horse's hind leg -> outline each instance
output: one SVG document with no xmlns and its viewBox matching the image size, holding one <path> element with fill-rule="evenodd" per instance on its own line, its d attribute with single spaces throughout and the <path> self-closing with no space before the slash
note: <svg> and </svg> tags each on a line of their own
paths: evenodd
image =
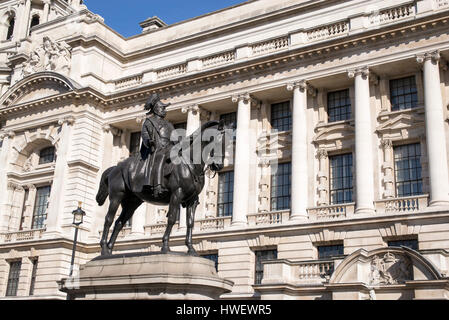
<svg viewBox="0 0 449 320">
<path fill-rule="evenodd" d="M 164 234 L 163 239 L 162 253 L 167 253 L 170 251 L 169 246 L 169 240 L 172 229 L 174 224 L 175 224 L 177 216 L 179 215 L 181 199 L 182 199 L 182 191 L 181 189 L 177 189 L 176 191 L 172 193 L 170 201 L 169 209 L 168 214 L 168 221 L 166 230 Z"/>
<path fill-rule="evenodd" d="M 109 233 L 109 230 L 113 222 L 115 215 L 120 204 L 120 199 L 110 199 L 110 202 L 107 214 L 105 220 L 104 227 L 100 244 L 101 246 L 101 255 L 109 255 L 110 251 L 108 250 L 107 241 Z"/>
<path fill-rule="evenodd" d="M 141 200 L 137 198 L 130 199 L 124 199 L 121 204 L 122 206 L 122 211 L 119 217 L 117 218 L 112 235 L 107 245 L 109 251 L 111 254 L 117 238 L 118 235 L 126 223 L 132 216 L 137 208 L 142 204 Z"/>
<path fill-rule="evenodd" d="M 188 248 L 188 254 L 194 256 L 198 256 L 198 255 L 192 244 L 192 235 L 194 224 L 195 211 L 199 203 L 198 197 L 187 209 L 187 230 L 186 239 L 185 243 Z"/>
</svg>

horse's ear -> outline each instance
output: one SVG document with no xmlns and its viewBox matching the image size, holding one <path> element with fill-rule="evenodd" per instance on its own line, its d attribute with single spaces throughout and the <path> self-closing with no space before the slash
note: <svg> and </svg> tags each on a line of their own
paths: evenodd
<svg viewBox="0 0 449 320">
<path fill-rule="evenodd" d="M 225 123 L 223 119 L 222 118 L 219 122 L 218 126 L 218 130 L 222 131 L 225 125 Z"/>
</svg>

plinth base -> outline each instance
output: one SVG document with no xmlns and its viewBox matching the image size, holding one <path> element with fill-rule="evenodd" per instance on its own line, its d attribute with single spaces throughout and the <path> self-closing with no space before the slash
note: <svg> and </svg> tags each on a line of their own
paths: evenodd
<svg viewBox="0 0 449 320">
<path fill-rule="evenodd" d="M 232 281 L 219 278 L 215 269 L 214 262 L 208 259 L 190 256 L 180 253 L 172 253 L 168 254 L 137 254 L 115 255 L 104 258 L 96 258 L 80 268 L 79 276 L 63 279 L 58 282 L 60 291 L 67 292 L 69 299 L 77 300 L 129 300 L 133 299 L 144 300 L 150 299 L 163 300 L 204 300 L 219 299 L 220 295 L 231 292 L 233 285 Z"/>
</svg>

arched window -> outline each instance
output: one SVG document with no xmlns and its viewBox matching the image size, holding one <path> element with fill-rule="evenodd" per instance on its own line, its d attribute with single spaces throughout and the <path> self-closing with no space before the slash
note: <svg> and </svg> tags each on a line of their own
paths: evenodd
<svg viewBox="0 0 449 320">
<path fill-rule="evenodd" d="M 10 17 L 8 21 L 8 28 L 6 40 L 11 40 L 13 36 L 15 23 L 15 17 Z"/>
<path fill-rule="evenodd" d="M 38 15 L 34 15 L 32 18 L 30 26 L 29 34 L 31 35 L 32 28 L 35 26 L 39 25 L 40 21 L 40 19 Z"/>
<path fill-rule="evenodd" d="M 39 165 L 45 164 L 52 163 L 55 161 L 55 148 L 53 147 L 48 147 L 41 150 L 39 156 Z"/>
</svg>

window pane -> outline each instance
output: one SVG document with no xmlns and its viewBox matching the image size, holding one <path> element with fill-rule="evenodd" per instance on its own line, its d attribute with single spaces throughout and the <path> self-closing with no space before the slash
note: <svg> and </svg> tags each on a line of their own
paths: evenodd
<svg viewBox="0 0 449 320">
<path fill-rule="evenodd" d="M 214 262 L 215 264 L 215 268 L 218 273 L 218 254 L 209 254 L 207 255 L 202 255 L 201 257 L 208 259 Z"/>
<path fill-rule="evenodd" d="M 219 174 L 218 192 L 217 215 L 218 217 L 227 216 L 232 216 L 233 198 L 233 192 L 234 174 L 233 170 L 228 172 L 224 172 Z"/>
<path fill-rule="evenodd" d="M 277 250 L 264 250 L 262 251 L 255 251 L 256 262 L 255 267 L 255 284 L 261 284 L 261 282 L 263 278 L 263 266 L 262 262 L 264 261 L 277 259 Z"/>
<path fill-rule="evenodd" d="M 271 123 L 272 129 L 279 131 L 288 131 L 292 129 L 292 116 L 290 108 L 290 102 L 286 101 L 288 102 L 279 103 L 271 105 Z"/>
<path fill-rule="evenodd" d="M 40 229 L 44 227 L 45 219 L 46 221 L 47 211 L 47 205 L 51 190 L 51 186 L 47 186 L 38 188 L 37 187 L 35 204 L 34 208 L 32 228 L 35 229 Z"/>
<path fill-rule="evenodd" d="M 351 104 L 349 94 L 349 89 L 328 93 L 328 117 L 329 117 L 328 121 L 331 122 L 346 120 L 351 119 L 352 115 L 351 108 Z"/>
<path fill-rule="evenodd" d="M 40 151 L 39 164 L 44 164 L 51 163 L 55 161 L 55 148 L 53 147 L 47 147 L 49 148 L 45 148 Z"/>
<path fill-rule="evenodd" d="M 413 76 L 404 78 L 392 80 L 390 82 L 390 100 L 392 105 L 390 110 L 395 111 L 413 108 L 417 106 L 418 99 L 417 98 L 417 91 L 415 78 L 416 77 Z"/>
<path fill-rule="evenodd" d="M 414 250 L 418 250 L 418 240 L 414 239 L 409 239 L 411 240 L 402 240 L 388 241 L 388 246 L 391 247 L 399 247 L 404 246 L 410 248 Z"/>
<path fill-rule="evenodd" d="M 353 183 L 352 170 L 352 154 L 346 154 L 342 155 L 333 156 L 329 157 L 330 169 L 330 199 L 332 205 L 352 202 L 352 187 Z"/>
<path fill-rule="evenodd" d="M 344 248 L 342 244 L 340 245 L 318 246 L 317 248 L 318 250 L 318 258 L 321 259 L 325 259 L 329 258 L 333 256 L 337 256 L 345 254 L 344 253 Z"/>
<path fill-rule="evenodd" d="M 277 171 L 272 175 L 271 194 L 271 210 L 273 211 L 290 209 L 291 185 L 291 163 L 278 164 Z"/>
<path fill-rule="evenodd" d="M 412 144 L 394 147 L 395 170 L 396 188 L 396 193 L 398 197 L 402 197 L 413 196 L 422 194 L 421 164 L 420 159 L 421 154 L 420 149 L 420 143 Z"/>
<path fill-rule="evenodd" d="M 21 261 L 10 262 L 10 270 L 8 280 L 7 288 L 6 292 L 6 296 L 16 296 L 17 294 L 18 285 L 19 281 L 21 265 Z"/>
</svg>

